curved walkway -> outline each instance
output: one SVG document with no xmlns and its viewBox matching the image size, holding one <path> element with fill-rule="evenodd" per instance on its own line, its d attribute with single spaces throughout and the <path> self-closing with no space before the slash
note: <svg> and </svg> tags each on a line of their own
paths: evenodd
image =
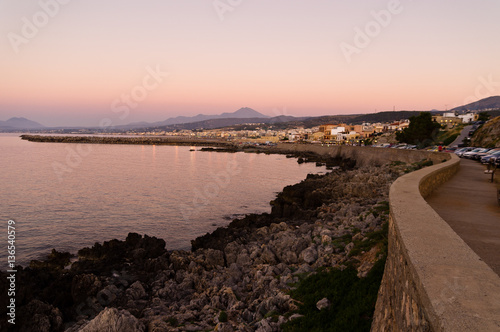
<svg viewBox="0 0 500 332">
<path fill-rule="evenodd" d="M 462 158 L 458 174 L 435 190 L 426 200 L 431 206 L 452 228 L 482 260 L 500 276 L 500 207 L 497 203 L 496 185 L 490 182 L 491 176 L 484 174 L 485 167 L 477 162 Z"/>
</svg>

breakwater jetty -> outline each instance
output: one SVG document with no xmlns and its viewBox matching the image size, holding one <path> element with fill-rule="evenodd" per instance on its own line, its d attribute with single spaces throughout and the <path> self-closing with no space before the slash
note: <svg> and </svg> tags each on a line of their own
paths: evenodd
<svg viewBox="0 0 500 332">
<path fill-rule="evenodd" d="M 70 136 L 62 135 L 58 136 L 40 135 L 21 135 L 21 139 L 33 142 L 65 143 L 96 144 L 125 144 L 148 145 L 166 145 L 189 146 L 217 146 L 224 147 L 232 145 L 226 141 L 214 139 L 199 139 L 179 136 L 163 137 L 146 136 L 128 137 L 106 136 Z"/>
</svg>

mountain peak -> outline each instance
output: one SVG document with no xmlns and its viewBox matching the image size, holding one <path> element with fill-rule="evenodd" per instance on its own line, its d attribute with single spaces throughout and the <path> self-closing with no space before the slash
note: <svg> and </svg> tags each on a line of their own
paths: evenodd
<svg viewBox="0 0 500 332">
<path fill-rule="evenodd" d="M 251 108 L 247 107 L 243 107 L 232 113 L 224 113 L 219 116 L 223 118 L 228 118 L 232 117 L 237 118 L 269 118 L 269 116 L 263 114 Z"/>
<path fill-rule="evenodd" d="M 46 127 L 37 122 L 29 120 L 23 117 L 13 117 L 5 121 L 0 121 L 0 129 L 14 130 L 14 129 L 18 130 L 29 129 L 41 129 Z"/>
</svg>

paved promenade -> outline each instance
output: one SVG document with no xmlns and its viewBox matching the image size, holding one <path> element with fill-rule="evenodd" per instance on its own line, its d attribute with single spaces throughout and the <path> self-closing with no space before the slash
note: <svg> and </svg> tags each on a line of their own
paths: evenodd
<svg viewBox="0 0 500 332">
<path fill-rule="evenodd" d="M 426 199 L 431 206 L 452 228 L 469 246 L 474 252 L 500 276 L 500 207 L 497 202 L 496 185 L 490 182 L 491 176 L 483 173 L 486 167 L 477 162 L 462 158 L 459 172 L 450 180 L 441 186 Z"/>
</svg>

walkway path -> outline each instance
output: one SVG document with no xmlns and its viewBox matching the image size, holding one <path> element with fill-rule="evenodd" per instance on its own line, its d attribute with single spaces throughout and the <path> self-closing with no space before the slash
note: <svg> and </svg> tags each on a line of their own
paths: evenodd
<svg viewBox="0 0 500 332">
<path fill-rule="evenodd" d="M 485 166 L 472 160 L 462 159 L 459 171 L 453 178 L 434 191 L 426 200 L 431 206 L 452 228 L 469 246 L 474 252 L 500 276 L 500 207 L 497 202 L 496 185 L 490 182 L 491 176 L 484 174 Z"/>
<path fill-rule="evenodd" d="M 470 125 L 469 126 L 465 126 L 458 137 L 455 140 L 455 141 L 448 145 L 451 147 L 456 146 L 457 146 L 462 143 L 465 137 L 469 137 L 469 132 L 472 128 L 474 126 Z"/>
</svg>

